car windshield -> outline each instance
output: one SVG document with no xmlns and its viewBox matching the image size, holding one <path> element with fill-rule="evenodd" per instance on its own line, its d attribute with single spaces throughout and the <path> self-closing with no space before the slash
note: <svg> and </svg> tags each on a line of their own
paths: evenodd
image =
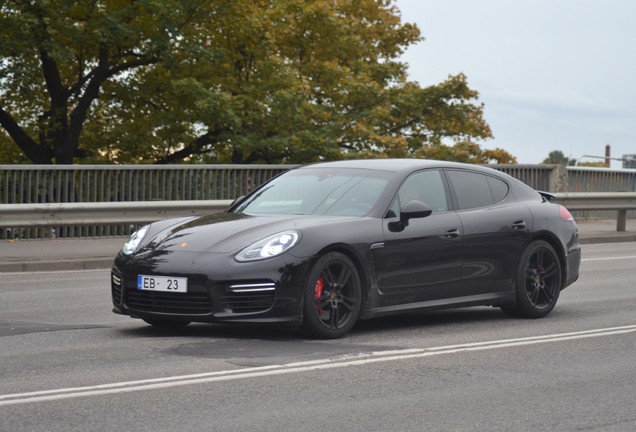
<svg viewBox="0 0 636 432">
<path fill-rule="evenodd" d="M 289 171 L 268 183 L 238 206 L 234 211 L 251 215 L 268 214 L 327 215 L 334 216 L 364 216 L 369 212 L 386 186 L 391 176 L 389 172 L 354 169 L 314 168 L 304 168 Z"/>
</svg>

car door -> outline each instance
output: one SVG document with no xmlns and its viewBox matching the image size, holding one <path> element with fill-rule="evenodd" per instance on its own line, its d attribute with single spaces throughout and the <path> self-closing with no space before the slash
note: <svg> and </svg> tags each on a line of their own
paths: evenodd
<svg viewBox="0 0 636 432">
<path fill-rule="evenodd" d="M 461 275 L 461 223 L 456 213 L 452 211 L 450 195 L 445 181 L 440 170 L 424 170 L 411 175 L 401 185 L 391 207 L 383 221 L 384 243 L 373 247 L 372 251 L 373 261 L 379 288 L 382 306 L 423 301 L 453 296 Z M 406 226 L 399 227 L 400 209 L 412 201 L 421 201 L 428 205 L 433 212 L 429 216 L 410 219 Z"/>
<path fill-rule="evenodd" d="M 461 221 L 463 233 L 462 286 L 466 294 L 471 295 L 505 291 L 514 289 L 514 282 L 519 257 L 530 235 L 532 219 L 529 209 L 524 205 L 518 203 L 510 193 L 510 186 L 501 178 L 478 172 L 446 169 L 446 173 L 456 201 L 457 213 Z"/>
</svg>

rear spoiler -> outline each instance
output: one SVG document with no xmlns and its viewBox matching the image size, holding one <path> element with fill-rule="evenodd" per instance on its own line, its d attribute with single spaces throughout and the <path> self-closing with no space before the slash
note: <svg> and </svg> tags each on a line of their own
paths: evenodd
<svg viewBox="0 0 636 432">
<path fill-rule="evenodd" d="M 546 202 L 550 202 L 554 197 L 555 199 L 555 195 L 551 193 L 543 191 L 537 191 L 542 197 L 545 203 Z"/>
</svg>

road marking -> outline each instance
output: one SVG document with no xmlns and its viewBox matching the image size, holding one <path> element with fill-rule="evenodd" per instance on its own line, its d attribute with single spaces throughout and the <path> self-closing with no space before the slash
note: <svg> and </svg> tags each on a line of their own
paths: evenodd
<svg viewBox="0 0 636 432">
<path fill-rule="evenodd" d="M 590 338 L 626 334 L 636 332 L 636 325 L 626 326 L 538 336 L 434 347 L 358 353 L 318 360 L 212 372 L 105 384 L 93 386 L 68 388 L 0 395 L 0 406 L 60 400 L 65 399 L 162 389 L 181 386 L 270 376 L 365 365 L 382 362 L 397 361 L 428 357 L 440 355 L 489 350 Z"/>
<path fill-rule="evenodd" d="M 592 258 L 583 259 L 580 261 L 584 262 L 593 261 L 604 261 L 613 260 L 632 259 L 636 259 L 636 256 L 622 256 L 618 257 L 612 257 Z"/>
</svg>

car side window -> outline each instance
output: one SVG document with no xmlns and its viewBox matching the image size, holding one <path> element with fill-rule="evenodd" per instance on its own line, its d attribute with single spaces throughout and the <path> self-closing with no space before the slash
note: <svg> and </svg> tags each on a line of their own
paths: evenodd
<svg viewBox="0 0 636 432">
<path fill-rule="evenodd" d="M 387 215 L 389 217 L 399 215 L 399 209 L 409 202 L 415 200 L 424 202 L 432 209 L 433 213 L 440 213 L 448 211 L 448 205 L 446 193 L 440 171 L 436 170 L 428 170 L 415 173 L 408 177 L 399 188 L 398 193 L 398 198 L 393 204 Z"/>
<path fill-rule="evenodd" d="M 508 185 L 503 181 L 493 177 L 479 173 L 455 170 L 448 170 L 447 173 L 456 196 L 458 203 L 458 209 L 463 210 L 490 206 L 503 200 L 508 195 Z"/>
<path fill-rule="evenodd" d="M 504 200 L 508 194 L 509 188 L 507 183 L 497 178 L 491 176 L 487 176 L 488 181 L 494 200 L 495 204 L 500 202 Z"/>
</svg>

